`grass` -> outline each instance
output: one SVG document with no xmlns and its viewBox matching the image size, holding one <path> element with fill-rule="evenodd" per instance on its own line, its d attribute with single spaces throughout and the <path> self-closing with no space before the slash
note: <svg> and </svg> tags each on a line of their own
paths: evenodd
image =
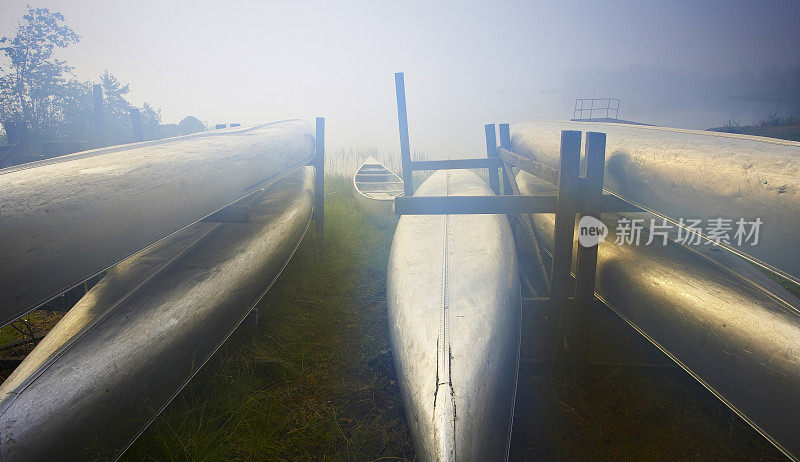
<svg viewBox="0 0 800 462">
<path fill-rule="evenodd" d="M 601 303 L 597 302 L 588 312 L 590 361 L 605 365 L 593 366 L 586 387 L 578 389 L 544 367 L 537 359 L 541 357 L 542 325 L 533 319 L 525 328 L 528 333 L 523 349 L 512 441 L 511 460 L 785 460 L 781 453 L 716 398 Z"/>
<path fill-rule="evenodd" d="M 301 460 L 399 458 L 411 458 L 410 436 L 404 423 L 400 399 L 389 350 L 385 295 L 385 273 L 393 225 L 381 229 L 366 219 L 351 198 L 349 178 L 336 175 L 326 180 L 326 220 L 323 240 L 310 231 L 278 281 L 258 306 L 262 317 L 256 326 L 243 326 L 126 453 L 126 460 Z"/>
<path fill-rule="evenodd" d="M 26 356 L 33 348 L 36 343 L 29 343 L 19 344 L 19 342 L 26 340 L 30 340 L 32 336 L 39 337 L 43 335 L 51 329 L 63 316 L 64 312 L 52 311 L 44 311 L 36 310 L 1 328 L 0 329 L 0 345 L 20 344 L 18 346 L 2 349 L 2 357 Z M 12 371 L 4 369 L 0 371 L 0 380 L 4 379 Z"/>
<path fill-rule="evenodd" d="M 102 273 L 72 288 L 44 304 L 44 309 L 32 311 L 0 329 L 0 382 L 6 379 L 18 364 L 20 360 L 29 354 L 37 344 L 39 339 L 57 324 L 68 310 L 92 287 L 98 282 L 104 273 Z"/>
</svg>

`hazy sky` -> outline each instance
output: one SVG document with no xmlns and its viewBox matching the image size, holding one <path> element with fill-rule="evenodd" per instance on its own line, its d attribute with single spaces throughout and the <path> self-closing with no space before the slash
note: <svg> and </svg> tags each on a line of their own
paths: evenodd
<svg viewBox="0 0 800 462">
<path fill-rule="evenodd" d="M 721 77 L 764 73 L 765 67 L 800 68 L 800 1 L 507 2 L 469 1 L 454 2 L 380 1 L 128 1 L 2 0 L 0 7 L 0 34 L 9 36 L 28 3 L 63 12 L 72 28 L 81 35 L 80 43 L 63 52 L 80 80 L 96 80 L 105 68 L 131 84 L 134 104 L 146 99 L 162 109 L 164 122 L 175 122 L 190 114 L 211 122 L 256 122 L 298 117 L 311 120 L 318 115 L 327 117 L 328 143 L 398 148 L 393 72 L 405 71 L 412 150 L 439 156 L 461 156 L 484 152 L 482 124 L 538 118 L 569 119 L 575 97 L 622 96 L 621 118 L 699 128 L 723 124 L 728 117 L 748 118 L 752 115 L 737 105 L 712 110 L 700 103 L 678 113 L 666 107 L 672 98 L 698 99 Z M 664 99 L 655 98 L 668 76 L 677 76 L 677 92 Z M 639 76 L 618 85 L 619 76 Z M 641 87 L 639 92 L 628 92 L 630 85 Z M 706 86 L 693 87 L 701 79 Z"/>
</svg>

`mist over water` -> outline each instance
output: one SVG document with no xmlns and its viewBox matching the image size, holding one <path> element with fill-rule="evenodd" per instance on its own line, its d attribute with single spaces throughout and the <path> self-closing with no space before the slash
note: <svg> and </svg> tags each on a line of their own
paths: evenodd
<svg viewBox="0 0 800 462">
<path fill-rule="evenodd" d="M 704 129 L 723 125 L 731 119 L 745 125 L 773 114 L 790 115 L 800 113 L 800 26 L 800 3 L 794 0 L 663 2 L 546 2 L 410 1 L 399 3 L 355 1 L 333 2 L 321 1 L 219 2 L 196 0 L 113 2 L 94 0 L 41 0 L 34 4 L 64 13 L 67 22 L 81 37 L 81 42 L 57 53 L 73 66 L 76 79 L 95 82 L 106 68 L 131 86 L 130 101 L 137 106 L 146 100 L 162 110 L 162 123 L 175 123 L 190 114 L 208 123 L 258 123 L 297 117 L 311 121 L 317 116 L 326 116 L 327 141 L 335 145 L 395 150 L 399 148 L 393 73 L 405 71 L 411 148 L 433 158 L 464 157 L 484 154 L 483 123 L 572 118 L 575 98 L 620 97 L 619 118 L 676 127 Z M 11 35 L 29 0 L 4 0 L 0 5 L 0 35 Z"/>
</svg>

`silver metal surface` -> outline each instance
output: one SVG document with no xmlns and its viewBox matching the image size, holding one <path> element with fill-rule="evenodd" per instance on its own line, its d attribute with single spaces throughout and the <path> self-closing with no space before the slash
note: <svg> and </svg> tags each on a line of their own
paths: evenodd
<svg viewBox="0 0 800 462">
<path fill-rule="evenodd" d="M 514 242 L 508 221 L 504 215 L 404 215 L 399 219 L 390 253 L 387 277 L 388 314 L 394 361 L 417 457 L 422 460 L 495 460 L 507 458 L 518 368 L 520 316 L 520 291 Z M 467 170 L 440 170 L 420 186 L 415 195 L 492 195 L 491 190 L 478 176 Z"/>
<path fill-rule="evenodd" d="M 314 138 L 307 122 L 294 120 L 238 129 L 223 130 L 163 140 L 100 149 L 0 170 L 0 327 L 83 280 L 103 270 L 162 238 L 245 196 L 293 169 L 308 163 L 314 152 Z"/>
<path fill-rule="evenodd" d="M 535 121 L 512 125 L 512 150 L 558 169 L 561 130 L 597 131 L 607 133 L 605 188 L 647 209 L 674 219 L 712 218 L 762 220 L 758 244 L 737 246 L 734 241 L 729 248 L 749 255 L 800 282 L 800 142 L 734 134 L 610 123 Z"/>
<path fill-rule="evenodd" d="M 607 305 L 674 360 L 792 459 L 800 458 L 800 312 L 796 308 L 800 303 L 797 299 L 783 301 L 758 285 L 699 253 L 669 241 L 664 247 L 660 238 L 646 247 L 649 231 L 643 230 L 641 245 L 619 245 L 615 243 L 618 214 L 606 213 L 602 220 L 610 230 L 599 248 L 596 287 L 597 294 Z M 517 179 L 521 194 L 554 194 L 554 186 L 525 172 L 519 172 Z M 545 245 L 552 249 L 554 237 L 554 214 L 534 214 L 532 220 L 537 234 Z"/>
<path fill-rule="evenodd" d="M 124 451 L 181 389 L 249 313 L 282 270 L 306 231 L 311 217 L 314 185 L 312 167 L 301 168 L 255 197 L 248 204 L 250 219 L 248 223 L 198 222 L 111 268 L 106 276 L 77 303 L 0 387 L 0 460 L 88 460 L 116 458 Z"/>
<path fill-rule="evenodd" d="M 389 219 L 393 214 L 394 198 L 403 194 L 403 180 L 398 176 L 371 156 L 369 156 L 353 176 L 354 195 L 359 206 L 372 218 L 380 221 Z"/>
</svg>

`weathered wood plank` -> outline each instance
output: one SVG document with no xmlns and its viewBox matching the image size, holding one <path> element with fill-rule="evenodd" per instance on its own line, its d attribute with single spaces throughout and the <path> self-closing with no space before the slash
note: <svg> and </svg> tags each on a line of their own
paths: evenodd
<svg viewBox="0 0 800 462">
<path fill-rule="evenodd" d="M 512 165 L 554 184 L 558 183 L 559 170 L 537 161 L 520 155 L 500 146 L 498 149 L 498 157 L 504 161 Z"/>
</svg>

